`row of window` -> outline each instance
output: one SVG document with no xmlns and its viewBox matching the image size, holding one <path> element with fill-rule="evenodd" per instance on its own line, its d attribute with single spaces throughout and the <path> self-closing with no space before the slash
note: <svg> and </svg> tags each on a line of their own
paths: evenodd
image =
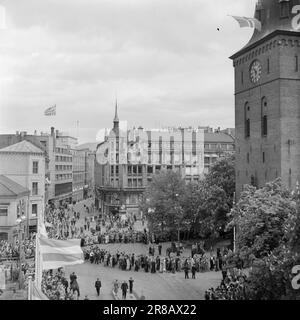
<svg viewBox="0 0 300 320">
<path fill-rule="evenodd" d="M 8 216 L 8 207 L 6 206 L 1 206 L 0 209 L 0 217 L 3 216 Z M 37 204 L 32 204 L 32 216 L 37 216 Z"/>
<path fill-rule="evenodd" d="M 56 156 L 55 158 L 56 162 L 72 162 L 72 157 L 60 156 Z"/>
<path fill-rule="evenodd" d="M 262 137 L 264 137 L 268 135 L 268 105 L 266 97 L 261 98 L 261 133 Z M 244 108 L 244 119 L 245 125 L 244 123 L 245 133 L 245 138 L 249 138 L 251 134 L 251 115 L 250 110 L 251 112 L 250 106 L 248 102 L 246 102 Z"/>
<path fill-rule="evenodd" d="M 144 170 L 142 165 L 128 165 L 127 170 L 127 175 L 130 176 L 142 176 L 144 171 Z M 168 165 L 163 167 L 159 165 L 154 166 L 156 165 L 149 166 L 148 164 L 147 169 L 147 174 L 149 175 L 155 173 L 153 172 L 158 172 L 163 168 L 167 169 L 168 170 L 179 170 L 180 168 L 180 166 L 176 166 Z M 114 166 L 112 164 L 111 169 L 111 176 L 119 176 L 119 167 L 118 165 Z M 186 166 L 187 168 L 192 166 Z"/>
<path fill-rule="evenodd" d="M 72 174 L 57 174 L 56 176 L 55 174 L 55 179 L 58 180 L 63 180 L 72 179 Z"/>
<path fill-rule="evenodd" d="M 55 168 L 56 171 L 60 171 L 65 170 L 63 171 L 68 170 L 72 170 L 72 165 L 56 165 Z"/>
<path fill-rule="evenodd" d="M 143 180 L 141 179 L 128 179 L 128 187 L 134 187 L 132 188 L 139 187 L 143 187 Z"/>
<path fill-rule="evenodd" d="M 207 150 L 214 150 L 218 149 L 227 150 L 234 150 L 234 144 L 219 144 L 214 143 L 210 144 L 204 144 L 204 149 Z"/>
<path fill-rule="evenodd" d="M 70 151 L 68 149 L 64 148 L 57 148 L 55 149 L 56 153 L 65 154 L 70 154 Z"/>
<path fill-rule="evenodd" d="M 217 161 L 217 157 L 205 157 L 204 160 L 204 164 L 212 164 L 216 162 Z"/>
</svg>

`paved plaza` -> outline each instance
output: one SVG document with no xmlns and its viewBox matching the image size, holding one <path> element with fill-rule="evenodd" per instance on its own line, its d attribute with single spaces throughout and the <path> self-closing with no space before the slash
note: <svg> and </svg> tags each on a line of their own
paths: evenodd
<svg viewBox="0 0 300 320">
<path fill-rule="evenodd" d="M 113 300 L 112 291 L 113 283 L 117 278 L 119 282 L 128 281 L 131 276 L 134 280 L 134 285 L 133 289 L 138 296 L 144 295 L 147 300 L 189 300 L 203 300 L 205 291 L 210 288 L 218 286 L 222 277 L 220 272 L 216 272 L 196 273 L 196 279 L 184 279 L 184 272 L 172 274 L 173 273 L 157 273 L 153 274 L 142 271 L 137 272 L 131 271 L 122 271 L 118 268 L 105 267 L 101 264 L 97 265 L 88 263 L 84 264 L 65 268 L 68 277 L 73 270 L 77 275 L 80 288 L 81 300 L 86 294 L 92 300 Z M 98 277 L 102 283 L 101 293 L 98 299 L 94 284 Z"/>
<path fill-rule="evenodd" d="M 134 280 L 134 285 L 133 289 L 136 296 L 144 295 L 147 300 L 190 300 L 200 300 L 204 299 L 205 290 L 219 285 L 222 277 L 221 272 L 214 272 L 196 273 L 196 279 L 189 279 L 184 279 L 184 272 L 176 273 L 154 273 L 156 274 L 147 273 L 142 270 L 138 272 L 130 271 L 123 271 L 118 268 L 104 267 L 102 263 L 98 265 L 87 262 L 81 265 L 71 266 L 65 268 L 67 277 L 74 271 L 77 276 L 80 289 L 80 299 L 84 299 L 86 294 L 90 300 L 110 300 L 114 299 L 112 294 L 113 282 L 117 279 L 120 284 L 123 280 L 128 281 L 131 276 Z M 120 243 L 99 244 L 99 247 L 107 250 L 114 254 L 117 251 L 135 255 L 144 254 L 148 254 L 148 246 L 141 243 L 132 243 L 128 244 Z M 81 212 L 80 222 L 83 226 L 85 215 L 90 216 L 97 215 L 97 213 L 86 214 L 83 209 L 84 204 L 91 204 L 91 198 L 75 205 L 74 210 Z M 97 297 L 96 291 L 94 285 L 97 278 L 101 279 L 102 285 L 100 297 Z M 170 243 L 162 243 L 162 254 L 165 255 L 167 247 L 170 247 Z M 137 221 L 134 227 L 137 230 L 143 230 L 144 226 L 142 226 L 141 222 Z M 186 257 L 190 256 L 190 249 L 185 249 L 182 255 Z M 129 295 L 127 299 L 133 299 Z M 102 227 L 102 231 L 106 230 Z M 90 225 L 93 227 L 94 223 Z M 155 245 L 157 254 L 157 247 Z"/>
</svg>

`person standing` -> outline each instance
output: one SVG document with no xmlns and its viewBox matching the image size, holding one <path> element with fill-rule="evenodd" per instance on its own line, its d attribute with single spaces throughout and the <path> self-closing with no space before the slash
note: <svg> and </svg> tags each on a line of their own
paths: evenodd
<svg viewBox="0 0 300 320">
<path fill-rule="evenodd" d="M 187 260 L 186 260 L 184 268 L 185 275 L 185 279 L 189 279 L 189 274 L 188 271 L 189 273 L 189 269 L 188 265 Z"/>
<path fill-rule="evenodd" d="M 126 300 L 126 296 L 128 288 L 128 285 L 126 281 L 124 281 L 121 286 L 122 294 L 122 299 Z"/>
<path fill-rule="evenodd" d="M 133 283 L 134 281 L 132 277 L 130 277 L 129 282 L 129 289 L 131 295 L 133 292 Z"/>
<path fill-rule="evenodd" d="M 196 266 L 194 263 L 192 266 L 192 279 L 195 279 L 196 271 Z"/>
<path fill-rule="evenodd" d="M 95 286 L 97 294 L 98 297 L 100 294 L 100 289 L 102 285 L 101 286 L 101 282 L 98 277 L 96 283 L 95 281 Z"/>
</svg>

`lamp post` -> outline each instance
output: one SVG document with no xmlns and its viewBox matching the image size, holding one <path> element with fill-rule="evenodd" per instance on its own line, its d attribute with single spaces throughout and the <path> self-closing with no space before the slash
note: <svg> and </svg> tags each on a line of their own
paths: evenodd
<svg viewBox="0 0 300 320">
<path fill-rule="evenodd" d="M 181 210 L 181 206 L 177 203 L 175 209 L 177 213 L 178 223 L 177 229 L 178 243 L 180 243 L 180 217 L 179 217 Z M 176 202 L 179 202 L 178 201 L 179 194 L 177 194 L 175 195 L 176 199 Z"/>
</svg>

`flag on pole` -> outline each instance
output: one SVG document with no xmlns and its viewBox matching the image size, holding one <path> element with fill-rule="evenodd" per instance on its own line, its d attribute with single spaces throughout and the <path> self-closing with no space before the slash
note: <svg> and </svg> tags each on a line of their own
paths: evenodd
<svg viewBox="0 0 300 320">
<path fill-rule="evenodd" d="M 44 113 L 45 116 L 55 116 L 56 114 L 56 105 L 53 105 L 55 106 L 46 109 Z"/>
<path fill-rule="evenodd" d="M 39 249 L 41 253 L 42 267 L 43 270 L 54 269 L 69 265 L 74 265 L 84 263 L 84 257 L 83 252 L 80 245 L 80 239 L 60 240 L 48 239 L 40 235 L 39 240 Z"/>
<path fill-rule="evenodd" d="M 258 30 L 259 31 L 261 31 L 262 27 L 261 23 L 258 19 L 254 18 L 242 17 L 237 16 L 233 16 L 231 15 L 239 24 L 241 28 L 246 27 L 254 28 Z"/>
</svg>

